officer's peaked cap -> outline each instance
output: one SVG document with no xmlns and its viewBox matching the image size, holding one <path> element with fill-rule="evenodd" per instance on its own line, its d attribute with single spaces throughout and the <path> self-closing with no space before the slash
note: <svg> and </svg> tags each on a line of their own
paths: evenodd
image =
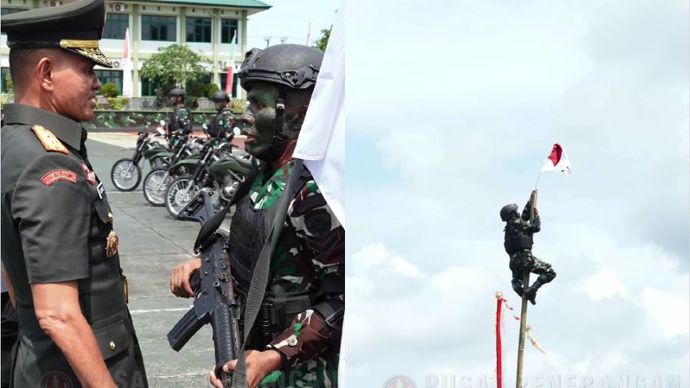
<svg viewBox="0 0 690 388">
<path fill-rule="evenodd" d="M 104 0 L 79 0 L 65 5 L 54 7 L 44 7 L 2 16 L 1 23 L 1 31 L 7 33 L 7 45 L 12 49 L 60 48 L 85 57 L 97 64 L 106 67 L 112 67 L 112 65 L 104 54 L 98 49 L 105 21 L 105 9 Z"/>
</svg>

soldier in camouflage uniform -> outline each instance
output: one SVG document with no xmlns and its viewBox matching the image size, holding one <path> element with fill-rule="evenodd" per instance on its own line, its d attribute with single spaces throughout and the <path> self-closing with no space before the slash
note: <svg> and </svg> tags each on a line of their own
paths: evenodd
<svg viewBox="0 0 690 388">
<path fill-rule="evenodd" d="M 291 387 L 337 387 L 337 373 L 345 298 L 344 291 L 344 229 L 330 209 L 309 171 L 305 169 L 298 178 L 299 189 L 289 204 L 286 221 L 270 266 L 271 273 L 267 292 L 248 344 L 247 363 L 247 374 L 250 387 L 258 384 L 263 377 L 276 370 L 283 371 L 276 385 Z M 264 162 L 266 167 L 254 181 L 248 194 L 237 202 L 226 247 L 238 296 L 242 301 L 246 300 L 253 269 L 274 218 L 277 205 L 293 168 L 292 155 L 316 79 L 323 55 L 320 51 L 305 46 L 285 44 L 249 52 L 239 74 L 243 88 L 248 91 L 249 111 L 241 117 L 246 125 L 242 132 L 247 136 L 246 150 Z M 178 296 L 192 296 L 189 280 L 190 275 L 200 267 L 200 261 L 196 259 L 175 268 L 171 278 L 171 290 Z M 223 386 L 212 373 L 210 379 L 215 386 Z M 235 360 L 225 366 L 230 371 L 235 368 Z"/>
<path fill-rule="evenodd" d="M 510 258 L 510 268 L 512 272 L 512 287 L 519 296 L 525 294 L 532 304 L 536 304 L 536 292 L 542 285 L 551 281 L 556 277 L 556 273 L 549 264 L 532 255 L 533 234 L 540 231 L 540 217 L 535 206 L 534 211 L 534 219 L 530 222 L 530 202 L 528 201 L 524 208 L 521 217 L 518 211 L 518 205 L 510 204 L 503 207 L 500 212 L 501 221 L 506 222 L 504 242 L 504 247 Z M 540 274 L 536 281 L 530 286 L 524 289 L 523 278 L 525 273 Z"/>
<path fill-rule="evenodd" d="M 222 91 L 217 91 L 212 96 L 211 100 L 213 101 L 218 112 L 214 117 L 208 131 L 209 136 L 217 139 L 221 139 L 228 135 L 228 141 L 231 141 L 233 135 L 233 128 L 235 121 L 232 111 L 228 107 L 228 103 L 230 102 L 230 98 L 226 92 Z"/>
<path fill-rule="evenodd" d="M 180 88 L 173 88 L 169 93 L 170 103 L 173 109 L 168 116 L 168 135 L 170 138 L 170 144 L 174 147 L 185 142 L 192 130 L 192 126 L 191 113 L 187 107 L 185 107 L 185 91 Z"/>
</svg>

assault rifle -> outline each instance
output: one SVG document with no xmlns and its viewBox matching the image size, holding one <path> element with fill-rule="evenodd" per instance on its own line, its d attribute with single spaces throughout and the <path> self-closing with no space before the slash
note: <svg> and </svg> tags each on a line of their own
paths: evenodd
<svg viewBox="0 0 690 388">
<path fill-rule="evenodd" d="M 190 280 L 195 294 L 194 305 L 178 322 L 167 335 L 170 346 L 176 351 L 182 349 L 189 339 L 203 326 L 208 323 L 212 324 L 215 355 L 215 373 L 223 382 L 226 387 L 230 386 L 232 375 L 222 371 L 222 366 L 229 361 L 237 358 L 241 336 L 238 327 L 239 305 L 233 291 L 230 267 L 223 254 L 224 238 L 216 231 L 222 222 L 229 206 L 214 215 L 213 208 L 209 193 L 202 189 L 180 213 L 180 217 L 186 220 L 199 221 L 202 225 L 194 247 L 195 252 L 201 256 L 201 267 Z"/>
</svg>

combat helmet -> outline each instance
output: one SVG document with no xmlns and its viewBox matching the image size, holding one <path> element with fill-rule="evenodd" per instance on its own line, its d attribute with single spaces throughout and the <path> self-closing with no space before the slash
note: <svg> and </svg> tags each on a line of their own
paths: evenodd
<svg viewBox="0 0 690 388">
<path fill-rule="evenodd" d="M 170 96 L 176 96 L 174 97 L 180 96 L 184 98 L 186 93 L 185 93 L 184 89 L 180 88 L 172 88 L 168 94 Z"/>
<path fill-rule="evenodd" d="M 211 100 L 217 103 L 220 102 L 229 102 L 230 98 L 226 92 L 222 91 L 217 91 L 211 96 Z"/>
<path fill-rule="evenodd" d="M 291 44 L 282 44 L 269 47 L 263 50 L 255 48 L 247 52 L 238 75 L 242 88 L 249 91 L 255 82 L 267 82 L 281 85 L 291 89 L 307 89 L 315 85 L 323 57 L 323 52 L 317 49 L 303 45 Z"/>
<path fill-rule="evenodd" d="M 516 214 L 517 216 L 518 211 L 518 207 L 514 202 L 513 204 L 509 204 L 502 207 L 500 211 L 500 217 L 502 221 L 507 222 L 512 214 Z"/>
</svg>

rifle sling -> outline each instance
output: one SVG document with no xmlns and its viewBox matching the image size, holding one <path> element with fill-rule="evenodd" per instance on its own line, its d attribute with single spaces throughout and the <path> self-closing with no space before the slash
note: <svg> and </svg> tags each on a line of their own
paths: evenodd
<svg viewBox="0 0 690 388">
<path fill-rule="evenodd" d="M 256 159 L 252 159 L 252 170 L 245 179 L 238 187 L 229 203 L 207 220 L 201 227 L 194 245 L 195 251 L 198 251 L 201 246 L 212 234 L 216 232 L 224 220 L 230 207 L 234 205 L 237 201 L 246 195 L 249 191 L 253 182 L 265 166 L 263 163 L 258 163 Z"/>
<path fill-rule="evenodd" d="M 276 215 L 253 272 L 249 288 L 244 314 L 244 336 L 239 354 L 238 364 L 233 374 L 231 387 L 247 387 L 245 349 L 252 328 L 255 322 L 265 295 L 270 269 L 270 263 L 283 227 L 289 203 L 299 189 L 297 182 L 304 168 L 302 159 L 294 159 L 294 165 L 287 184 L 278 204 Z"/>
</svg>

